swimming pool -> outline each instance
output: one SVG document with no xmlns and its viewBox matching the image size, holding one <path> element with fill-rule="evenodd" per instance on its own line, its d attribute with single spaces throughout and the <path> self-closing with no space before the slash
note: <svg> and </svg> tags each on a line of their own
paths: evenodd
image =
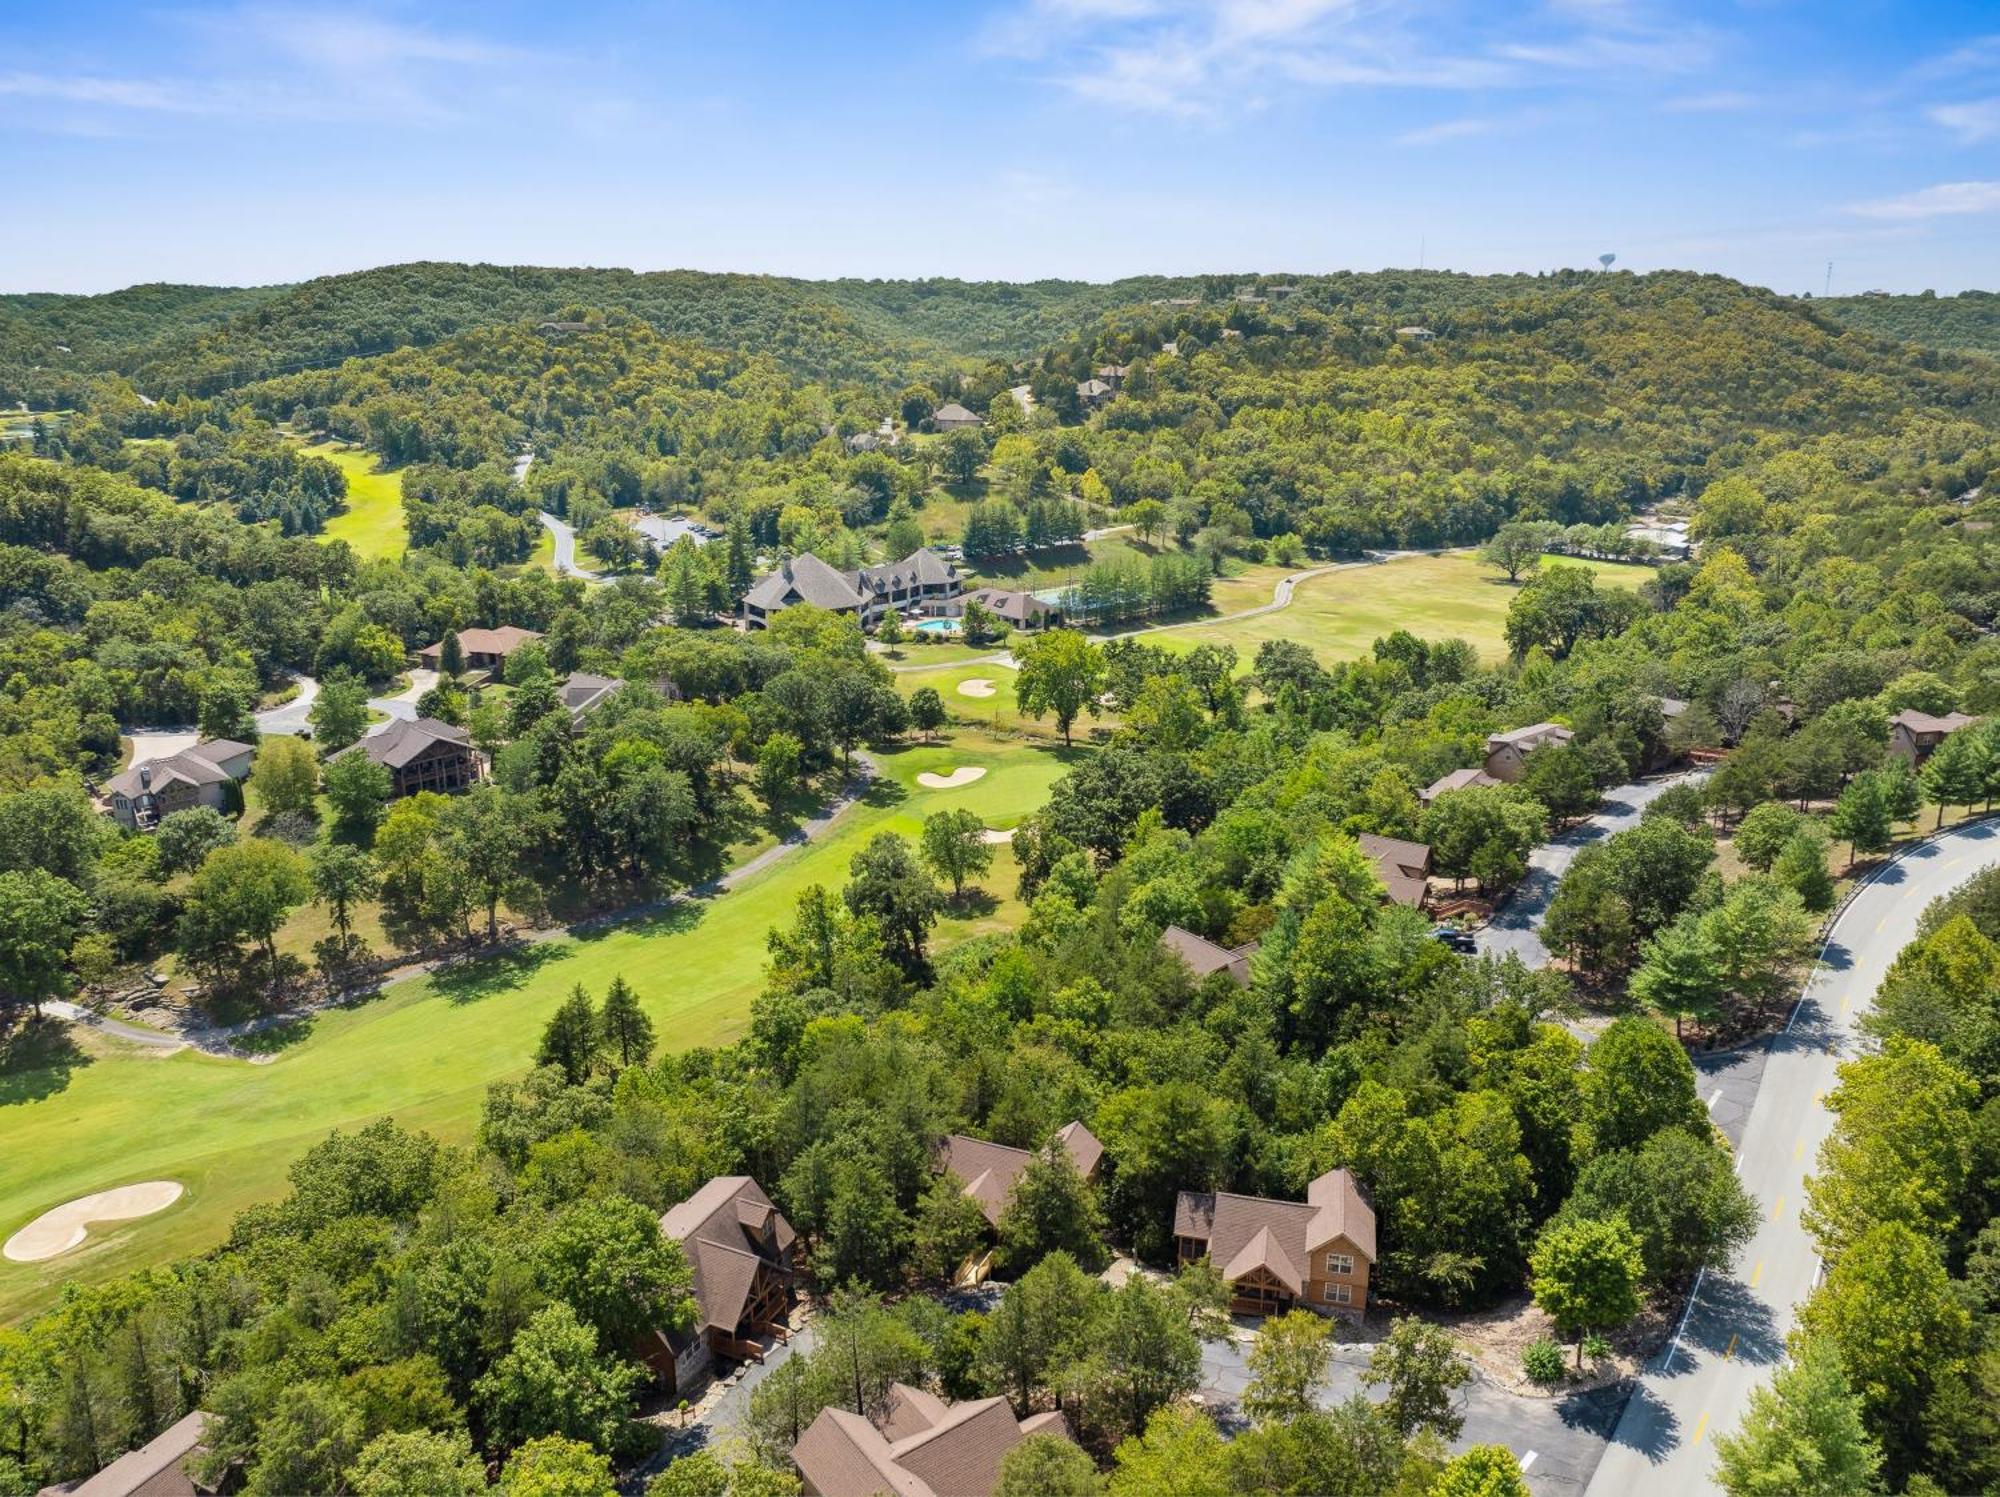
<svg viewBox="0 0 2000 1497">
<path fill-rule="evenodd" d="M 914 626 L 918 633 L 945 635 L 956 634 L 960 631 L 960 623 L 957 619 L 939 618 L 923 620 Z"/>
</svg>

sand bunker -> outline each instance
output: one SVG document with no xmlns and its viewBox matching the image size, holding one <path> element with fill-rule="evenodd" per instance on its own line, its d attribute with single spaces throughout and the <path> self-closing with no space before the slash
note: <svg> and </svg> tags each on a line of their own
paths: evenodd
<svg viewBox="0 0 2000 1497">
<path fill-rule="evenodd" d="M 981 841 L 988 845 L 999 845 L 1010 844 L 1014 835 L 1012 830 L 1005 829 L 985 828 L 982 833 Z"/>
<path fill-rule="evenodd" d="M 994 681 L 988 678 L 970 678 L 958 684 L 957 691 L 962 695 L 973 698 L 990 698 L 996 695 L 997 689 Z"/>
<path fill-rule="evenodd" d="M 116 1188 L 82 1197 L 50 1210 L 16 1232 L 0 1249 L 5 1258 L 19 1263 L 46 1260 L 76 1248 L 86 1240 L 88 1223 L 129 1220 L 153 1214 L 173 1204 L 184 1193 L 182 1184 L 172 1181 L 151 1181 Z"/>
<path fill-rule="evenodd" d="M 930 789 L 954 789 L 970 784 L 984 777 L 988 771 L 985 767 L 961 766 L 947 775 L 941 775 L 930 772 L 920 772 L 916 777 L 918 784 Z"/>
</svg>

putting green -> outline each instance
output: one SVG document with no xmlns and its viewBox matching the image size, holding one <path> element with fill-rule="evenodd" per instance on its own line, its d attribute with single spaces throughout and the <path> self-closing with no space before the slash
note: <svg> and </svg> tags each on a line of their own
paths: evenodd
<svg viewBox="0 0 2000 1497">
<path fill-rule="evenodd" d="M 49 1303 L 66 1279 L 97 1280 L 210 1247 L 223 1238 L 236 1211 L 282 1192 L 289 1163 L 334 1127 L 353 1128 L 384 1115 L 458 1141 L 471 1137 L 487 1084 L 524 1072 L 547 1015 L 578 982 L 596 996 L 619 973 L 634 985 L 665 1043 L 681 1048 L 727 1042 L 741 1033 L 762 977 L 767 929 L 789 918 L 798 894 L 811 883 L 840 886 L 855 851 L 880 830 L 915 837 L 924 815 L 946 807 L 971 809 L 989 823 L 1016 819 L 1044 803 L 1049 787 L 1078 753 L 961 731 L 945 742 L 880 752 L 881 780 L 822 840 L 793 852 L 724 895 L 685 903 L 652 918 L 553 941 L 449 974 L 400 983 L 364 1006 L 315 1016 L 265 1065 L 185 1051 L 163 1058 L 87 1034 L 94 1057 L 67 1072 L 1 1077 L 0 1116 L 0 1240 L 50 1208 L 127 1179 L 171 1178 L 186 1185 L 186 1198 L 156 1219 L 136 1222 L 47 1263 L 0 1263 L 0 1318 L 15 1319 Z M 1011 852 L 1004 847 L 982 883 L 998 903 L 939 924 L 937 944 L 1011 926 L 1020 917 Z M 962 766 L 986 769 L 978 783 L 939 793 L 923 789 L 917 777 Z"/>
</svg>

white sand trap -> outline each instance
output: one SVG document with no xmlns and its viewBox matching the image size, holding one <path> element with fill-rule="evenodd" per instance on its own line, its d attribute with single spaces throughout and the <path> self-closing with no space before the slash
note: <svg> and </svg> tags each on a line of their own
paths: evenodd
<svg viewBox="0 0 2000 1497">
<path fill-rule="evenodd" d="M 76 1248 L 86 1240 L 89 1223 L 127 1220 L 151 1215 L 173 1204 L 184 1193 L 182 1184 L 172 1181 L 150 1181 L 117 1188 L 81 1197 L 44 1213 L 11 1236 L 0 1250 L 7 1259 L 18 1262 L 33 1262 L 49 1259 Z"/>
<path fill-rule="evenodd" d="M 985 767 L 961 766 L 947 775 L 941 775 L 930 772 L 921 772 L 915 777 L 919 785 L 932 789 L 954 789 L 973 783 L 985 776 L 988 771 Z"/>
<path fill-rule="evenodd" d="M 988 678 L 970 678 L 958 684 L 957 691 L 962 695 L 973 698 L 991 698 L 997 694 L 995 682 Z"/>
<path fill-rule="evenodd" d="M 1010 844 L 1014 835 L 1012 830 L 1004 829 L 986 828 L 982 833 L 981 841 L 988 845 L 999 845 Z"/>
</svg>

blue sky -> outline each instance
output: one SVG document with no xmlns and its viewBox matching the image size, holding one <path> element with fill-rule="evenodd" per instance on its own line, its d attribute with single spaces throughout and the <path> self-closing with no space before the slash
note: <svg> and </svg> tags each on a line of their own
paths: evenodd
<svg viewBox="0 0 2000 1497">
<path fill-rule="evenodd" d="M 2000 4 L 1616 0 L 991 0 L 955 5 L 777 0 L 525 3 L 66 3 L 0 7 L 0 290 L 101 290 L 145 280 L 259 284 L 419 258 L 840 275 L 1105 278 L 1148 271 L 1320 271 L 1428 264 L 1478 272 L 1585 264 L 1612 250 L 1623 267 L 1712 269 L 1788 292 L 1861 289 L 2000 288 Z"/>
</svg>

